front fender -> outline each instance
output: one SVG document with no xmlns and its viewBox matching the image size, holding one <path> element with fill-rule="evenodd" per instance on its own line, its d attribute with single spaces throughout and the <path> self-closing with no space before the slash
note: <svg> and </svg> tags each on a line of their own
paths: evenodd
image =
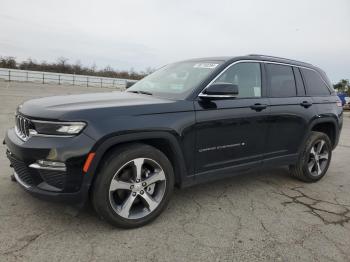
<svg viewBox="0 0 350 262">
<path fill-rule="evenodd" d="M 180 186 L 184 186 L 189 178 L 187 178 L 187 173 L 185 161 L 183 152 L 179 143 L 177 139 L 174 135 L 169 132 L 163 131 L 145 131 L 143 132 L 138 132 L 112 136 L 102 139 L 96 143 L 91 152 L 94 152 L 95 154 L 94 158 L 86 174 L 86 186 L 90 187 L 96 174 L 98 167 L 104 156 L 107 151 L 111 148 L 119 144 L 132 142 L 136 142 L 141 140 L 154 139 L 165 139 L 169 144 L 173 152 L 176 156 L 175 159 L 179 172 L 179 180 Z"/>
</svg>

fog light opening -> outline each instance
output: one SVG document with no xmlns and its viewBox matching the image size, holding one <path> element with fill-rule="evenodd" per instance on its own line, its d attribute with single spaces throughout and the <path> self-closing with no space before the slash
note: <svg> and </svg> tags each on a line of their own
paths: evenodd
<svg viewBox="0 0 350 262">
<path fill-rule="evenodd" d="M 37 160 L 36 163 L 29 165 L 29 167 L 37 169 L 46 169 L 51 170 L 66 171 L 66 164 L 62 162 L 46 160 Z"/>
</svg>

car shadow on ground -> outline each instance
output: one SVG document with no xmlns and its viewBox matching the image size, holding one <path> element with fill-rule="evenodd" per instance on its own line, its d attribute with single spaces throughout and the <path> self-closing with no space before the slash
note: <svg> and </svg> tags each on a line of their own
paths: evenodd
<svg viewBox="0 0 350 262">
<path fill-rule="evenodd" d="M 167 216 L 167 213 L 170 213 L 181 218 L 181 214 L 178 203 L 185 201 L 187 197 L 189 202 L 194 199 L 200 202 L 207 196 L 219 197 L 225 194 L 231 194 L 235 195 L 235 191 L 252 190 L 258 185 L 261 187 L 278 187 L 285 184 L 293 184 L 292 186 L 303 184 L 290 176 L 287 167 L 280 167 L 278 168 L 263 168 L 250 172 L 244 173 L 227 178 L 226 179 L 216 180 L 212 182 L 200 184 L 187 188 L 181 189 L 175 188 L 174 193 L 167 209 L 159 216 Z M 89 201 L 83 208 L 79 208 L 58 203 L 52 203 L 53 206 L 59 209 L 64 209 L 63 213 L 59 211 L 57 212 L 57 216 L 69 216 L 79 220 L 83 223 L 85 221 L 89 223 L 99 224 L 107 228 L 113 228 L 98 217 Z M 42 200 L 37 200 L 39 205 Z M 227 188 L 231 188 L 228 193 Z"/>
</svg>

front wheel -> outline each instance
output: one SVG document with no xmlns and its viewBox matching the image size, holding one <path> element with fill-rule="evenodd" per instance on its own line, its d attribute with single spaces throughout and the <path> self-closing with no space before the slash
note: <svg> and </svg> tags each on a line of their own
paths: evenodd
<svg viewBox="0 0 350 262">
<path fill-rule="evenodd" d="M 106 158 L 103 166 L 98 175 L 97 179 L 94 184 L 92 201 L 95 209 L 99 215 L 110 223 L 116 226 L 126 228 L 134 228 L 148 223 L 157 217 L 167 205 L 174 187 L 174 177 L 172 165 L 165 155 L 156 148 L 142 144 L 133 144 L 123 146 Z"/>
<path fill-rule="evenodd" d="M 326 173 L 328 169 L 331 160 L 332 152 L 332 146 L 331 142 L 329 138 L 326 134 L 319 132 L 314 132 L 313 130 L 308 138 L 300 155 L 296 164 L 291 166 L 290 167 L 291 174 L 295 177 L 305 182 L 315 182 L 321 179 Z"/>
</svg>

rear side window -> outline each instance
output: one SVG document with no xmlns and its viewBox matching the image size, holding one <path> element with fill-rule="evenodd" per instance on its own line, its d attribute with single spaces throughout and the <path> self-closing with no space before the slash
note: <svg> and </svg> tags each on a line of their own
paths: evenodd
<svg viewBox="0 0 350 262">
<path fill-rule="evenodd" d="M 270 97 L 291 97 L 296 96 L 296 87 L 295 80 L 292 68 L 291 66 L 280 65 L 276 64 L 266 64 L 269 86 L 268 84 L 269 89 Z"/>
<path fill-rule="evenodd" d="M 307 94 L 311 96 L 323 96 L 330 95 L 330 92 L 327 86 L 318 73 L 312 70 L 302 68 L 301 71 L 306 84 L 306 86 Z"/>
</svg>

